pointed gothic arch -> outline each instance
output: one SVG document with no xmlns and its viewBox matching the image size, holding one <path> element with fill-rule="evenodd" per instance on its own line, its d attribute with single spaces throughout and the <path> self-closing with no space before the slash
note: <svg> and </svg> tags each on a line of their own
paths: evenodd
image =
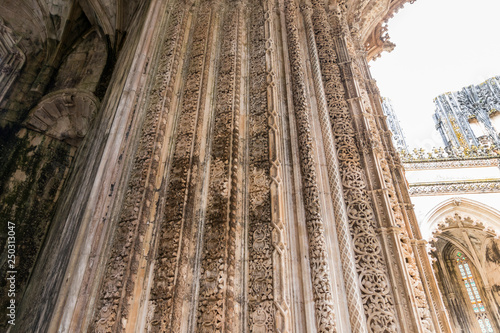
<svg viewBox="0 0 500 333">
<path fill-rule="evenodd" d="M 443 297 L 451 317 L 452 323 L 457 332 L 492 332 L 493 327 L 498 327 L 499 319 L 498 308 L 499 300 L 498 295 L 500 279 L 496 278 L 496 271 L 500 269 L 498 265 L 500 257 L 497 258 L 499 242 L 496 233 L 490 226 L 496 227 L 500 221 L 491 207 L 466 199 L 462 201 L 455 198 L 446 201 L 436 207 L 431 213 L 430 222 L 434 224 L 434 237 L 430 243 L 432 247 L 431 254 L 434 260 L 434 268 Z M 478 204 L 473 211 L 473 204 Z M 479 217 L 484 218 L 485 224 Z M 463 202 L 464 206 L 459 210 Z"/>
<path fill-rule="evenodd" d="M 453 197 L 438 204 L 427 213 L 422 223 L 421 222 L 422 229 L 429 230 L 429 235 L 437 229 L 439 224 L 443 222 L 448 217 L 452 216 L 456 213 L 462 216 L 469 216 L 478 221 L 484 223 L 487 228 L 491 228 L 500 233 L 500 212 L 494 208 L 478 201 L 462 197 Z"/>
</svg>

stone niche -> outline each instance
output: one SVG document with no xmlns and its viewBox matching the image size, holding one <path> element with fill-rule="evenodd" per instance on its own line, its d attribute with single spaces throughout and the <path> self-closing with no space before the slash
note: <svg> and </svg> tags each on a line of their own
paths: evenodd
<svg viewBox="0 0 500 333">
<path fill-rule="evenodd" d="M 99 106 L 99 101 L 93 94 L 85 90 L 71 89 L 64 89 L 46 95 L 36 107 L 30 111 L 29 115 L 23 124 L 28 128 L 69 144 L 77 148 L 88 131 L 92 120 Z"/>
</svg>

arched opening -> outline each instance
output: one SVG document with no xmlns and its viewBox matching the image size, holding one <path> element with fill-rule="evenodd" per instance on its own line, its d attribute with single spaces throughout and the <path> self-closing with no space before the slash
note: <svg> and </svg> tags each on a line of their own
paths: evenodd
<svg viewBox="0 0 500 333">
<path fill-rule="evenodd" d="M 462 216 L 455 212 L 454 216 L 449 216 L 442 220 L 434 234 L 434 238 L 430 243 L 432 247 L 431 256 L 435 259 L 434 268 L 442 294 L 451 318 L 452 324 L 457 332 L 495 332 L 494 328 L 498 326 L 499 319 L 498 314 L 498 282 L 494 272 L 498 261 L 496 257 L 498 245 L 498 241 L 494 232 L 486 228 L 482 223 L 467 216 Z"/>
</svg>

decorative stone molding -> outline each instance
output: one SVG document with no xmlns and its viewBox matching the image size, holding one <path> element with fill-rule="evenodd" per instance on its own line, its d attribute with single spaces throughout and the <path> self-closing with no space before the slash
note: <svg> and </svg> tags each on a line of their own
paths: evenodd
<svg viewBox="0 0 500 333">
<path fill-rule="evenodd" d="M 494 208 L 477 201 L 462 197 L 453 197 L 442 202 L 433 208 L 425 217 L 421 224 L 426 227 L 422 231 L 423 238 L 429 240 L 431 237 L 431 233 L 437 230 L 442 223 L 449 217 L 458 214 L 462 216 L 470 216 L 480 221 L 496 230 L 500 231 L 500 212 Z"/>
<path fill-rule="evenodd" d="M 308 237 L 310 267 L 315 307 L 316 329 L 320 332 L 336 332 L 336 317 L 334 311 L 331 271 L 327 261 L 327 246 L 325 234 L 324 218 L 321 213 L 321 204 L 318 181 L 318 174 L 314 160 L 317 149 L 312 136 L 312 128 L 310 106 L 307 90 L 305 70 L 303 63 L 303 52 L 299 33 L 298 18 L 298 11 L 295 1 L 289 0 L 284 3 L 287 40 L 291 71 L 293 99 L 297 130 L 300 160 L 300 167 L 303 185 L 303 196 L 305 212 L 305 220 Z"/>
<path fill-rule="evenodd" d="M 440 160 L 425 162 L 417 162 L 403 163 L 404 168 L 406 171 L 423 170 L 443 169 L 452 168 L 458 168 L 481 167 L 488 167 L 493 166 L 500 167 L 500 159 L 496 158 L 482 159 L 456 160 Z"/>
<path fill-rule="evenodd" d="M 494 147 L 490 146 L 480 146 L 469 149 L 462 149 L 450 148 L 452 149 L 435 148 L 430 151 L 422 149 L 415 149 L 411 152 L 404 151 L 400 151 L 400 157 L 406 171 L 413 170 L 427 170 L 449 168 L 482 167 L 495 166 L 500 166 L 500 151 Z"/>
<path fill-rule="evenodd" d="M 434 183 L 422 183 L 409 186 L 409 192 L 411 196 L 423 196 L 438 195 L 462 193 L 466 193 L 470 194 L 477 193 L 500 193 L 500 181 L 493 181 L 489 180 L 481 181 L 475 180 L 471 181 L 452 182 L 448 183 L 444 182 Z"/>
<path fill-rule="evenodd" d="M 166 9 L 159 5 L 155 8 L 170 10 L 174 13 L 167 22 L 154 28 L 166 31 L 167 36 L 158 40 L 161 52 L 158 67 L 150 93 L 148 105 L 142 110 L 145 114 L 137 150 L 133 158 L 131 174 L 128 181 L 126 194 L 119 214 L 117 225 L 113 233 L 114 237 L 108 255 L 106 269 L 101 280 L 100 290 L 95 301 L 92 331 L 102 331 L 107 332 L 116 331 L 127 318 L 130 304 L 122 299 L 129 297 L 133 289 L 134 277 L 137 273 L 138 261 L 144 253 L 135 256 L 135 249 L 143 246 L 145 230 L 149 223 L 151 205 L 155 191 L 156 177 L 163 177 L 163 173 L 159 172 L 161 152 L 165 153 L 164 144 L 167 128 L 167 119 L 170 114 L 173 101 L 173 90 L 179 66 L 183 64 L 181 60 L 182 41 L 187 23 L 186 6 L 180 2 Z M 177 220 L 172 222 L 160 216 L 156 224 L 170 223 L 167 227 L 169 232 L 158 236 L 159 249 L 156 257 L 151 253 L 151 257 L 162 264 L 155 266 L 155 279 L 151 287 L 151 294 L 148 304 L 148 313 L 146 325 L 148 332 L 153 326 L 158 329 L 169 330 L 172 307 L 173 279 L 178 253 L 180 226 Z M 178 196 L 169 197 L 171 204 L 179 206 Z M 183 189 L 174 186 L 173 190 L 184 195 Z M 165 236 L 170 242 L 165 249 Z M 170 211 L 168 216 L 173 218 L 176 214 Z M 165 205 L 164 211 L 170 208 Z M 178 172 L 182 175 L 182 169 Z"/>
<path fill-rule="evenodd" d="M 320 1 L 312 0 L 312 7 L 303 4 L 302 8 L 307 36 L 315 91 L 318 104 L 318 110 L 327 164 L 327 169 L 331 191 L 336 225 L 340 246 L 343 276 L 345 280 L 351 326 L 352 330 L 361 333 L 367 331 L 366 323 L 361 296 L 359 279 L 356 269 L 356 262 L 352 237 L 349 228 L 349 220 L 343 194 L 342 177 L 340 171 L 340 165 L 333 135 L 333 131 L 330 119 L 330 112 L 326 97 L 322 79 L 321 68 L 316 38 L 322 42 L 326 41 L 330 32 L 327 15 Z"/>
<path fill-rule="evenodd" d="M 86 168 L 84 181 L 94 182 L 90 192 L 76 202 L 88 202 L 78 220 L 84 227 L 76 231 L 80 243 L 70 248 L 77 262 L 66 271 L 68 292 L 59 294 L 58 307 L 66 324 L 50 331 L 86 330 L 100 332 L 306 332 L 425 332 L 438 325 L 429 322 L 428 305 L 434 297 L 424 295 L 422 282 L 433 277 L 418 271 L 425 258 L 416 252 L 413 225 L 403 216 L 409 200 L 400 196 L 402 179 L 392 171 L 399 160 L 385 142 L 391 139 L 372 95 L 379 93 L 370 77 L 361 36 L 393 7 L 389 0 L 340 1 L 329 7 L 319 0 L 303 3 L 300 13 L 297 1 L 251 0 L 247 2 L 204 0 L 198 2 L 154 1 L 144 27 L 148 48 L 135 48 L 124 55 L 145 61 L 124 74 L 135 74 L 121 91 L 109 90 L 100 127 L 92 127 L 101 138 L 86 137 L 84 145 L 104 151 Z M 25 126 L 76 146 L 87 130 L 98 103 L 85 100 L 77 90 L 64 90 L 47 96 L 29 115 Z M 120 71 L 110 79 L 120 82 Z M 98 167 L 96 181 L 89 176 Z M 70 200 L 63 202 L 73 209 Z"/>
<path fill-rule="evenodd" d="M 364 18 L 366 28 L 362 31 L 366 31 L 362 36 L 362 40 L 366 50 L 366 59 L 370 61 L 379 57 L 383 51 L 391 52 L 395 48 L 395 44 L 391 42 L 387 30 L 387 21 L 391 18 L 408 2 L 411 4 L 415 2 L 415 0 L 397 0 L 395 1 L 387 1 L 384 3 L 385 7 L 377 12 L 372 9 L 371 12 L 364 10 L 362 17 Z M 385 14 L 380 15 L 383 10 L 385 10 Z"/>
<path fill-rule="evenodd" d="M 492 146 L 473 146 L 470 148 L 465 149 L 461 148 L 455 148 L 445 149 L 441 147 L 427 151 L 423 149 L 415 149 L 411 152 L 407 151 L 400 151 L 401 158 L 404 163 L 419 162 L 444 161 L 453 160 L 487 159 L 488 158 L 500 158 L 500 151 L 496 148 Z"/>
<path fill-rule="evenodd" d="M 28 128 L 69 144 L 73 146 L 78 146 L 87 133 L 91 123 L 99 106 L 99 101 L 93 94 L 85 90 L 71 89 L 64 89 L 46 95 L 41 101 L 29 114 L 29 115 L 23 124 Z"/>
<path fill-rule="evenodd" d="M 500 107 L 500 75 L 489 79 L 478 85 L 470 85 L 459 90 L 461 91 L 449 92 L 438 96 L 433 100 L 436 108 L 433 117 L 436 127 L 442 138 L 444 143 L 448 147 L 463 148 L 467 149 L 482 144 L 487 144 L 500 147 L 500 137 L 497 135 L 500 130 L 497 118 L 493 115 Z"/>
</svg>

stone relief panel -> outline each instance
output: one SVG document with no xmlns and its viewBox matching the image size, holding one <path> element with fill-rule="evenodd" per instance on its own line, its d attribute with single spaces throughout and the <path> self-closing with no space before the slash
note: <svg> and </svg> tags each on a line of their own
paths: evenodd
<svg viewBox="0 0 500 333">
<path fill-rule="evenodd" d="M 268 131 L 267 96 L 266 77 L 265 24 L 264 9 L 260 1 L 254 1 L 249 8 L 249 107 L 248 124 L 249 128 L 248 139 L 248 179 L 248 256 L 249 260 L 248 267 L 248 331 L 253 332 L 273 332 L 275 325 L 276 308 L 274 304 L 273 281 L 272 240 L 270 181 L 270 165 L 268 156 L 270 147 Z"/>
<path fill-rule="evenodd" d="M 310 103 L 306 86 L 305 69 L 303 63 L 304 56 L 300 39 L 298 22 L 299 16 L 297 5 L 294 1 L 285 1 L 284 10 L 290 67 L 292 83 L 293 104 L 298 135 L 297 139 L 299 148 L 300 168 L 302 180 L 306 227 L 307 231 L 311 277 L 313 291 L 316 326 L 318 332 L 331 332 L 336 331 L 336 321 L 333 303 L 332 288 L 332 279 L 327 259 L 327 255 L 324 219 L 321 213 L 318 180 L 318 175 L 315 162 L 316 150 L 315 144 L 312 134 Z"/>
<path fill-rule="evenodd" d="M 388 270 L 377 228 L 381 226 L 371 192 L 374 170 L 367 170 L 366 154 L 374 153 L 383 160 L 383 149 L 367 89 L 360 89 L 364 79 L 363 68 L 349 58 L 357 54 L 346 27 L 328 17 L 322 4 L 317 0 L 300 15 L 296 1 L 283 1 L 276 9 L 274 1 L 255 1 L 246 4 L 208 0 L 186 6 L 175 1 L 171 5 L 159 66 L 140 140 L 97 303 L 92 329 L 107 332 L 129 329 L 128 320 L 134 316 L 145 316 L 145 330 L 153 332 L 173 332 L 189 330 L 204 332 L 238 331 L 239 321 L 246 332 L 293 332 L 293 317 L 289 307 L 290 293 L 286 271 L 289 250 L 285 240 L 283 164 L 281 146 L 287 140 L 297 140 L 300 163 L 292 166 L 301 176 L 300 193 L 305 211 L 305 247 L 308 251 L 310 275 L 305 278 L 311 283 L 315 325 L 318 332 L 337 331 L 331 271 L 338 267 L 329 267 L 329 242 L 325 235 L 326 218 L 322 216 L 321 181 L 317 168 L 318 142 L 329 143 L 330 185 L 343 195 L 333 197 L 343 220 L 336 221 L 341 244 L 350 249 L 341 256 L 353 330 L 360 332 L 394 332 L 400 329 Z M 283 138 L 281 121 L 287 113 L 281 112 L 277 87 L 281 70 L 291 77 L 291 105 L 298 137 Z M 388 163 L 380 162 L 381 184 L 388 188 L 389 206 L 398 226 L 404 226 Z M 391 254 L 402 254 L 410 263 L 409 274 L 417 294 L 421 288 L 418 272 L 414 268 L 409 240 L 401 236 L 399 246 L 390 248 Z M 357 98 L 362 108 L 366 130 L 357 134 L 356 120 L 348 105 L 347 97 Z M 137 287 L 139 262 L 151 263 L 151 287 Z M 311 107 L 320 102 L 322 134 L 314 134 Z M 243 247 L 247 267 L 244 273 L 236 272 L 235 247 Z M 144 313 L 133 312 L 131 304 L 140 300 L 133 293 L 138 290 L 146 304 Z M 146 230 L 151 222 L 155 224 L 152 244 L 146 244 Z M 153 256 L 143 259 L 141 252 L 150 245 L 155 248 Z M 287 49 L 277 49 L 275 36 L 287 41 Z M 244 235 L 238 227 L 237 216 L 245 215 Z M 314 58 L 312 79 L 304 62 Z M 302 29 L 305 22 L 309 44 L 304 43 Z M 311 81 L 319 101 L 310 96 Z M 340 59 L 333 46 L 345 55 L 348 59 Z M 247 101 L 246 110 L 240 110 L 242 98 Z M 242 66 L 248 66 L 248 73 L 242 77 Z M 289 59 L 290 67 L 282 66 L 283 59 Z M 242 281 L 235 281 L 236 274 L 244 274 Z M 194 281 L 186 282 L 188 269 Z M 153 208 L 159 196 L 160 209 Z M 425 299 L 417 305 L 425 309 Z M 167 160 L 164 172 L 160 164 Z"/>
<path fill-rule="evenodd" d="M 207 206 L 205 214 L 203 244 L 201 256 L 198 305 L 197 332 L 230 332 L 234 330 L 233 324 L 235 295 L 234 286 L 235 243 L 237 198 L 237 185 L 239 134 L 239 107 L 234 106 L 239 99 L 240 67 L 240 59 L 238 55 L 240 33 L 240 10 L 232 5 L 222 16 L 222 24 L 220 34 L 224 37 L 221 41 L 216 93 L 215 98 L 213 131 L 211 135 L 212 144 L 207 199 Z"/>
<path fill-rule="evenodd" d="M 372 201 L 367 192 L 368 184 L 362 165 L 361 153 L 366 147 L 356 145 L 356 130 L 354 126 L 352 116 L 347 104 L 343 81 L 346 80 L 347 97 L 352 96 L 356 90 L 356 85 L 352 82 L 353 76 L 348 75 L 352 71 L 347 67 L 349 59 L 346 46 L 342 47 L 342 41 L 348 30 L 342 20 L 340 11 L 333 11 L 330 18 L 333 38 L 327 34 L 321 33 L 321 27 L 316 27 L 316 34 L 319 40 L 318 51 L 327 100 L 330 111 L 330 120 L 332 125 L 340 166 L 345 201 L 351 233 L 353 239 L 357 270 L 361 286 L 361 294 L 369 332 L 379 332 L 383 327 L 387 332 L 398 331 L 397 318 L 395 311 L 388 278 L 386 264 L 382 254 L 382 248 L 375 231 L 378 226 L 375 220 Z M 338 54 L 327 45 L 336 45 Z"/>
<path fill-rule="evenodd" d="M 192 190 L 192 182 L 197 180 L 197 168 L 196 164 L 199 159 L 199 140 L 198 136 L 200 114 L 204 111 L 202 102 L 204 97 L 210 61 L 210 51 L 215 45 L 212 29 L 216 28 L 213 20 L 218 10 L 211 1 L 203 1 L 195 14 L 191 34 L 192 41 L 189 56 L 189 60 L 183 81 L 183 95 L 179 110 L 179 114 L 176 129 L 176 140 L 172 152 L 171 167 L 165 201 L 164 213 L 159 227 L 160 231 L 156 253 L 153 284 L 151 292 L 152 296 L 149 304 L 150 310 L 153 314 L 153 320 L 148 328 L 151 332 L 162 332 L 179 331 L 183 298 L 188 297 L 185 293 L 186 283 L 184 274 L 186 262 L 180 262 L 187 257 L 182 253 L 188 249 L 186 243 L 193 237 L 194 217 L 187 215 L 188 205 L 187 198 Z M 201 292 L 209 296 L 215 294 L 220 286 L 219 266 L 213 261 L 203 272 L 207 284 L 199 287 Z M 212 325 L 214 320 L 220 323 L 222 318 L 216 318 L 216 309 L 210 308 L 206 310 L 204 322 L 208 325 Z"/>
</svg>

